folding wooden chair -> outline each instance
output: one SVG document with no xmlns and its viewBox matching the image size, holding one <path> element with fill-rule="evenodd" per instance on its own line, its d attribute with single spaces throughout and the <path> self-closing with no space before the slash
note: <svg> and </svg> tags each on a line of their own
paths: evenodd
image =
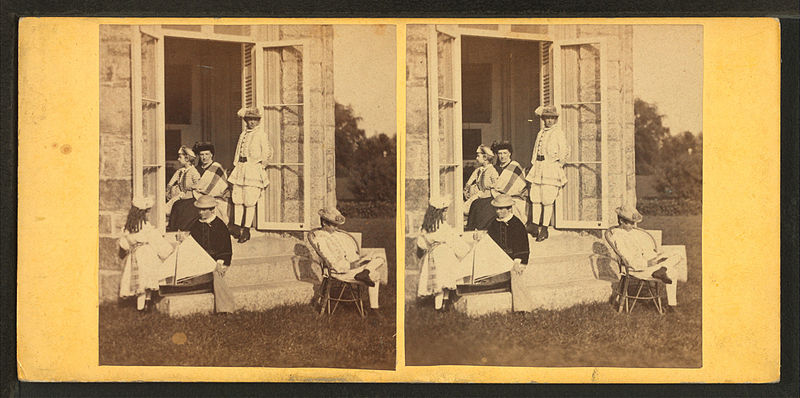
<svg viewBox="0 0 800 398">
<path fill-rule="evenodd" d="M 341 273 L 337 273 L 326 258 L 322 254 L 320 250 L 316 234 L 323 229 L 318 228 L 309 232 L 308 237 L 308 241 L 320 259 L 319 263 L 321 268 L 322 280 L 320 287 L 320 307 L 319 316 L 326 312 L 331 315 L 334 313 L 340 302 L 345 302 L 354 303 L 359 313 L 362 318 L 366 317 L 366 313 L 363 302 L 362 293 L 362 287 L 366 287 L 365 283 L 349 278 L 345 279 L 341 277 Z M 353 239 L 353 240 L 360 255 L 360 248 L 356 239 L 349 233 L 343 230 L 337 229 L 338 232 L 343 232 Z M 339 293 L 336 297 L 331 295 L 331 290 L 337 291 L 337 288 Z"/>
<path fill-rule="evenodd" d="M 635 276 L 630 273 L 633 269 L 627 262 L 624 257 L 620 254 L 613 236 L 613 231 L 622 227 L 613 227 L 605 231 L 604 236 L 608 244 L 615 253 L 618 259 L 620 274 L 620 279 L 618 287 L 615 293 L 619 300 L 618 312 L 622 312 L 624 306 L 627 313 L 630 313 L 638 300 L 652 301 L 659 314 L 664 314 L 664 308 L 662 302 L 662 294 L 665 290 L 663 281 L 652 277 L 643 278 L 639 276 Z M 635 229 L 648 235 L 651 239 L 653 244 L 653 249 L 657 248 L 656 242 L 653 236 L 645 230 L 635 227 Z M 630 294 L 631 287 L 637 290 L 635 294 Z"/>
</svg>

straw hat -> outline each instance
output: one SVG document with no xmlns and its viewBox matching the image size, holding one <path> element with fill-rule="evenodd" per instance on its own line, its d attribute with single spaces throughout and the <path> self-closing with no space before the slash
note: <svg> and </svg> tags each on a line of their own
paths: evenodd
<svg viewBox="0 0 800 398">
<path fill-rule="evenodd" d="M 553 106 L 548 105 L 546 106 L 539 106 L 534 112 L 535 114 L 541 118 L 548 117 L 552 117 L 556 118 L 559 116 L 557 108 Z"/>
<path fill-rule="evenodd" d="M 506 207 L 512 207 L 513 205 L 513 200 L 510 195 L 504 194 L 500 194 L 502 195 L 499 195 L 491 201 L 491 205 L 495 207 L 501 208 Z"/>
<path fill-rule="evenodd" d="M 346 220 L 339 210 L 334 207 L 327 207 L 329 208 L 319 209 L 318 213 L 320 217 L 328 221 L 337 225 L 341 225 L 345 223 Z"/>
<path fill-rule="evenodd" d="M 217 204 L 215 199 L 212 197 L 208 195 L 203 195 L 198 199 L 194 202 L 194 206 L 200 209 L 206 209 L 215 208 Z"/>
<path fill-rule="evenodd" d="M 237 115 L 241 118 L 247 119 L 248 118 L 257 119 L 261 119 L 260 109 L 253 107 L 248 107 L 246 108 L 241 108 L 237 113 Z"/>
<path fill-rule="evenodd" d="M 141 210 L 146 210 L 152 207 L 154 203 L 152 199 L 140 196 L 136 196 L 138 197 L 134 197 L 131 203 L 132 205 L 133 206 Z"/>
<path fill-rule="evenodd" d="M 637 223 L 642 221 L 643 217 L 635 208 L 627 204 L 617 208 L 616 212 L 618 216 L 626 220 Z"/>
<path fill-rule="evenodd" d="M 437 209 L 443 209 L 448 207 L 448 201 L 444 198 L 440 196 L 432 196 L 429 200 L 429 205 L 434 208 Z"/>
</svg>

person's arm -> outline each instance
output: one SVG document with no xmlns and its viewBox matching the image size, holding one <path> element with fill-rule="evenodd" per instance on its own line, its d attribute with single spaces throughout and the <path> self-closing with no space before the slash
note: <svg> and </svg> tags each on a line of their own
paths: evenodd
<svg viewBox="0 0 800 398">
<path fill-rule="evenodd" d="M 523 264 L 527 264 L 530 252 L 528 239 L 527 238 L 527 233 L 524 226 L 520 221 L 515 219 L 515 222 L 510 226 L 511 228 L 510 232 L 511 238 L 512 258 Z"/>
</svg>

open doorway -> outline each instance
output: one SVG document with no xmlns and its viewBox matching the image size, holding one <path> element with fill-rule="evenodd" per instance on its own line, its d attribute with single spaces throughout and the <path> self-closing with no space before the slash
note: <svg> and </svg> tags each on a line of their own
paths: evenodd
<svg viewBox="0 0 800 398">
<path fill-rule="evenodd" d="M 475 150 L 479 144 L 491 145 L 492 142 L 509 141 L 513 147 L 513 159 L 519 162 L 523 168 L 529 167 L 532 148 L 539 128 L 539 121 L 532 112 L 540 105 L 540 42 L 536 41 L 469 36 L 463 35 L 461 43 L 462 126 L 462 155 L 464 184 L 477 165 L 475 158 Z"/>
<path fill-rule="evenodd" d="M 229 173 L 232 165 L 233 155 L 242 124 L 236 113 L 242 106 L 242 47 L 241 43 L 171 37 L 164 37 L 165 144 L 164 148 L 166 180 L 180 167 L 176 159 L 176 153 L 181 145 L 192 146 L 195 142 L 206 141 L 212 142 L 215 147 L 214 159 Z"/>
</svg>

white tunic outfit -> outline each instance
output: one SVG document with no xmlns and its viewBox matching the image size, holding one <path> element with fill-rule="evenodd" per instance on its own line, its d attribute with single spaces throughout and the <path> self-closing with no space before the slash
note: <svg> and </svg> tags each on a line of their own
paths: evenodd
<svg viewBox="0 0 800 398">
<path fill-rule="evenodd" d="M 263 190 L 269 183 L 265 169 L 265 163 L 272 157 L 272 150 L 265 132 L 260 127 L 252 130 L 244 130 L 240 135 L 237 145 L 234 160 L 234 168 L 227 180 L 233 185 L 232 198 L 233 203 L 247 207 L 255 206 Z"/>
<path fill-rule="evenodd" d="M 549 128 L 544 128 L 539 131 L 534 146 L 531 162 L 532 166 L 525 179 L 531 183 L 530 198 L 532 203 L 540 203 L 545 205 L 552 204 L 555 200 L 561 187 L 566 184 L 567 178 L 563 165 L 569 155 L 569 149 L 563 132 L 557 124 Z"/>
<path fill-rule="evenodd" d="M 160 232 L 151 225 L 145 221 L 139 232 L 133 233 L 125 232 L 118 242 L 120 247 L 128 252 L 124 260 L 124 267 L 120 287 L 120 297 L 127 297 L 134 296 L 144 293 L 148 290 L 157 290 L 159 286 L 159 268 L 163 261 L 169 256 L 173 249 L 167 240 L 162 236 Z"/>
<path fill-rule="evenodd" d="M 417 296 L 425 296 L 440 293 L 444 288 L 454 290 L 463 277 L 471 273 L 472 269 L 459 269 L 465 266 L 460 260 L 468 254 L 471 248 L 446 222 L 442 222 L 437 231 L 431 232 L 422 231 L 416 241 L 417 246 L 426 251 L 421 264 Z"/>
</svg>

